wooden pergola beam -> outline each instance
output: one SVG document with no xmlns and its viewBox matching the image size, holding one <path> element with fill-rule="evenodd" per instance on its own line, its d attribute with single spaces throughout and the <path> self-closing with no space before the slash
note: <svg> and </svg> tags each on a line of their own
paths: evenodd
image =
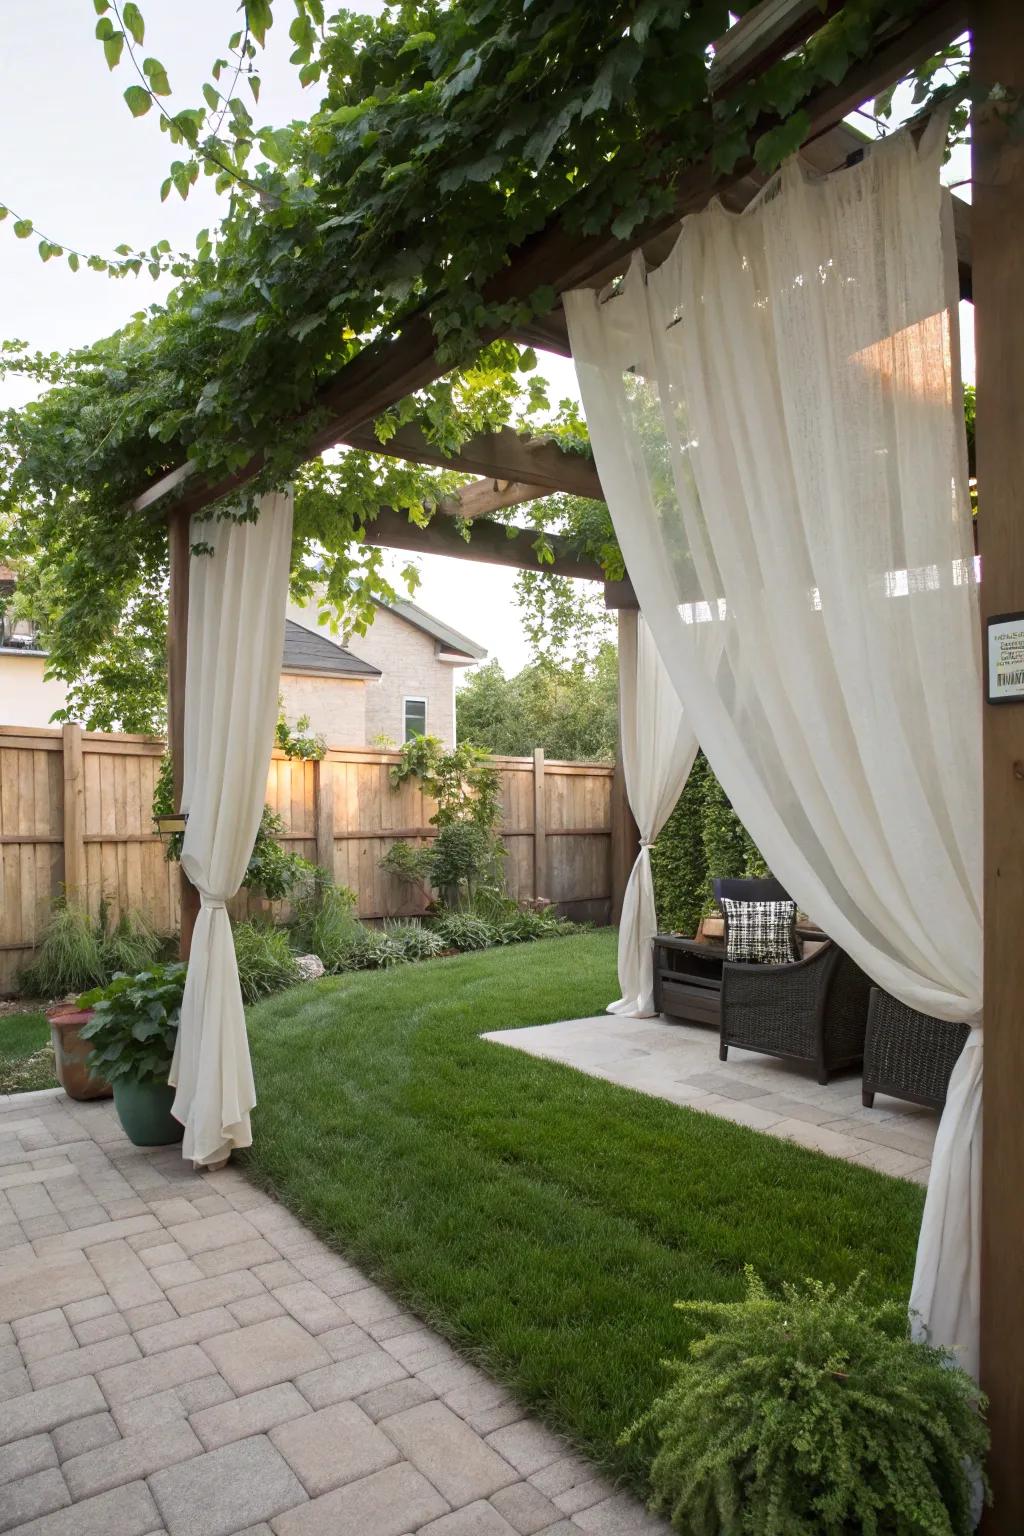
<svg viewBox="0 0 1024 1536">
<path fill-rule="evenodd" d="M 379 441 L 371 424 L 356 428 L 344 435 L 345 445 L 364 451 L 471 473 L 506 482 L 516 481 L 541 488 L 539 494 L 561 491 L 595 499 L 604 499 L 596 469 L 589 455 L 570 453 L 551 440 L 522 438 L 511 428 L 472 436 L 452 455 L 428 441 L 422 430 L 413 423 L 400 428 L 384 443 Z"/>
<path fill-rule="evenodd" d="M 464 538 L 453 518 L 436 515 L 425 528 L 409 522 L 405 515 L 389 507 L 381 507 L 375 519 L 364 526 L 364 540 L 373 546 L 408 551 L 412 553 L 449 556 L 465 561 L 493 564 L 524 570 L 542 571 L 582 579 L 603 582 L 604 574 L 598 562 L 578 556 L 567 539 L 554 535 L 545 535 L 554 556 L 553 560 L 542 564 L 535 549 L 539 531 L 480 520 L 475 523 L 470 538 Z"/>
<path fill-rule="evenodd" d="M 673 208 L 623 240 L 608 230 L 584 237 L 570 230 L 564 214 L 521 246 L 507 267 L 483 286 L 484 302 L 497 305 L 525 299 L 538 288 L 551 285 L 557 294 L 576 287 L 599 286 L 621 271 L 633 251 L 678 222 L 684 215 L 701 210 L 711 198 L 742 182 L 757 171 L 751 159 L 741 161 L 727 177 L 715 172 L 709 158 L 683 170 L 675 182 Z M 307 456 L 312 459 L 352 435 L 400 399 L 430 384 L 445 371 L 436 358 L 436 341 L 427 312 L 412 315 L 396 337 L 372 341 L 318 393 L 311 412 L 322 424 L 308 437 Z M 802 105 L 810 120 L 808 140 L 818 138 L 864 101 L 896 81 L 919 61 L 962 31 L 966 23 L 966 0 L 944 0 L 926 4 L 909 24 L 869 58 L 853 66 L 839 85 L 822 88 Z M 182 505 L 191 513 L 247 485 L 262 469 L 262 456 L 256 455 L 245 467 L 214 482 L 197 483 L 183 494 Z M 481 334 L 484 344 L 504 333 L 495 327 Z M 775 126 L 773 119 L 755 125 L 753 133 Z"/>
<path fill-rule="evenodd" d="M 484 479 L 462 488 L 457 497 L 446 499 L 439 510 L 466 520 L 474 520 L 494 511 L 540 499 L 549 494 L 545 488 L 521 482 Z"/>
<path fill-rule="evenodd" d="M 710 91 L 718 95 L 729 86 L 765 68 L 806 38 L 809 28 L 815 30 L 841 6 L 842 0 L 762 0 L 745 16 L 740 18 L 715 45 L 708 78 Z"/>
</svg>

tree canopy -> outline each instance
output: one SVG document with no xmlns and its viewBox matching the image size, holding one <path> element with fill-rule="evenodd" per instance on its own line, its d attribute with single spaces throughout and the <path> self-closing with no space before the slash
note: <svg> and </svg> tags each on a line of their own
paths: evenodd
<svg viewBox="0 0 1024 1536">
<path fill-rule="evenodd" d="M 606 640 L 591 660 L 580 659 L 564 666 L 541 656 L 512 677 L 507 677 L 496 659 L 474 670 L 455 696 L 458 739 L 468 740 L 498 755 L 529 756 L 536 747 L 543 747 L 548 757 L 573 761 L 613 761 L 618 736 L 617 647 Z"/>
</svg>

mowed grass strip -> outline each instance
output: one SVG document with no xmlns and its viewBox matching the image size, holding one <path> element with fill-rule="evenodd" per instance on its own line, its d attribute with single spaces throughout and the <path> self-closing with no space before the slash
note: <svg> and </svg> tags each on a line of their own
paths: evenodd
<svg viewBox="0 0 1024 1536">
<path fill-rule="evenodd" d="M 248 1166 L 253 1175 L 323 1236 L 606 1469 L 644 1491 L 648 1447 L 618 1445 L 619 1435 L 666 1382 L 660 1361 L 685 1349 L 693 1327 L 671 1305 L 677 1299 L 726 1300 L 741 1296 L 744 1264 L 752 1264 L 771 1284 L 813 1276 L 846 1284 L 863 1270 L 870 1295 L 907 1296 L 923 1196 L 919 1188 L 478 1039 L 486 1031 L 597 1014 L 615 994 L 615 935 L 604 931 L 315 983 L 266 1000 L 248 1015 L 259 1099 Z"/>
<path fill-rule="evenodd" d="M 57 1086 L 52 1053 L 49 1049 L 50 1039 L 49 1023 L 42 1013 L 0 1014 L 0 1094 L 31 1091 Z"/>
</svg>

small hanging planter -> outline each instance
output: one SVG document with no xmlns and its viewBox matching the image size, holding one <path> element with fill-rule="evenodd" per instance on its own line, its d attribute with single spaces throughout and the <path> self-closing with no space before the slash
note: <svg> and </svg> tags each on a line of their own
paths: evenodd
<svg viewBox="0 0 1024 1536">
<path fill-rule="evenodd" d="M 173 812 L 171 813 L 155 813 L 153 819 L 158 835 L 168 837 L 185 833 L 188 817 L 188 812 Z"/>
</svg>

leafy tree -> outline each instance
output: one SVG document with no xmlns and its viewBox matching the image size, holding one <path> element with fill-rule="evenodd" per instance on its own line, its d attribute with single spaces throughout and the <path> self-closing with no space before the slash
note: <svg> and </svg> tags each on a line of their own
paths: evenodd
<svg viewBox="0 0 1024 1536">
<path fill-rule="evenodd" d="M 582 761 L 612 761 L 615 755 L 617 736 L 617 648 L 604 641 L 591 661 L 581 660 L 562 666 L 542 656 L 509 679 L 496 660 L 476 669 L 456 695 L 458 736 L 470 738 L 496 753 L 517 756 L 529 755 L 539 745 L 551 758 Z"/>
</svg>

